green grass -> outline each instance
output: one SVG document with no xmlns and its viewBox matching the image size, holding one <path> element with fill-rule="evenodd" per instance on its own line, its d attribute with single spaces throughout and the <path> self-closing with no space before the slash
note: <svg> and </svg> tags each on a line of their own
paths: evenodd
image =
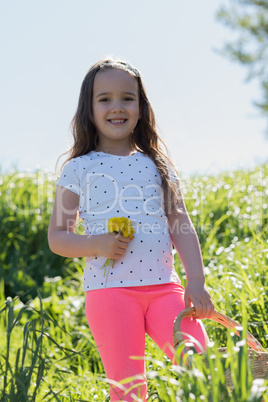
<svg viewBox="0 0 268 402">
<path fill-rule="evenodd" d="M 0 401 L 109 401 L 108 387 L 101 361 L 84 315 L 84 296 L 82 288 L 83 261 L 66 259 L 53 255 L 48 249 L 46 233 L 52 206 L 55 182 L 52 175 L 41 172 L 25 175 L 15 172 L 11 175 L 0 177 L 0 189 L 1 193 L 0 210 L 2 224 L 0 230 L 0 334 Z M 268 283 L 267 279 L 268 261 L 268 211 L 268 168 L 263 165 L 251 171 L 227 172 L 216 177 L 182 178 L 182 189 L 188 209 L 200 239 L 208 286 L 217 310 L 242 323 L 267 349 L 268 345 Z M 253 382 L 251 371 L 247 363 L 247 346 L 231 332 L 210 320 L 204 320 L 210 341 L 206 356 L 193 355 L 191 366 L 174 366 L 147 336 L 146 361 L 149 390 L 149 402 L 206 401 L 268 401 L 267 387 L 268 381 Z M 233 383 L 232 393 L 227 387 L 225 373 L 228 367 Z M 182 265 L 176 256 L 176 268 L 185 285 L 185 277 Z M 218 348 L 227 345 L 229 351 L 225 357 L 219 354 Z"/>
</svg>

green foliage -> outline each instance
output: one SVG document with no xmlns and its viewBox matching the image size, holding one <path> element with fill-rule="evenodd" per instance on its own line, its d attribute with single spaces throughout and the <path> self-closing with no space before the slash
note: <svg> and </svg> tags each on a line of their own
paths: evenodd
<svg viewBox="0 0 268 402">
<path fill-rule="evenodd" d="M 0 228 L 0 277 L 4 279 L 6 296 L 13 297 L 17 295 L 21 296 L 22 301 L 29 300 L 37 296 L 37 288 L 42 286 L 45 277 L 65 276 L 68 269 L 76 269 L 77 262 L 71 259 L 63 258 L 54 254 L 49 250 L 47 238 L 47 230 L 54 199 L 55 179 L 53 175 L 39 171 L 33 173 L 23 173 L 15 172 L 10 175 L 5 175 L 0 178 L 0 189 L 1 193 L 0 212 L 1 220 L 2 224 Z"/>
<path fill-rule="evenodd" d="M 1 341 L 0 346 L 0 401 L 109 401 L 108 386 L 102 364 L 84 314 L 83 271 L 83 261 L 60 258 L 51 253 L 47 244 L 47 227 L 54 195 L 54 178 L 41 172 L 22 177 L 18 173 L 0 178 L 1 196 L 0 211 L 3 224 L 0 230 L 1 245 L 0 320 Z M 268 346 L 268 290 L 267 277 L 268 243 L 267 239 L 268 217 L 268 170 L 266 166 L 261 166 L 251 171 L 240 171 L 225 173 L 215 177 L 182 178 L 182 189 L 189 212 L 200 239 L 208 286 L 217 309 L 241 323 L 266 347 Z M 149 402 L 208 401 L 268 401 L 267 381 L 253 382 L 245 342 L 211 320 L 204 320 L 210 341 L 206 356 L 189 354 L 190 366 L 173 365 L 158 347 L 147 336 L 146 349 L 146 362 L 149 392 Z M 182 265 L 176 255 L 176 268 L 184 285 L 185 279 Z M 219 354 L 219 347 L 227 345 L 228 351 L 225 355 Z M 226 373 L 232 378 L 232 387 L 226 385 Z"/>
<path fill-rule="evenodd" d="M 241 292 L 244 291 L 247 295 L 246 311 L 253 335 L 257 337 L 264 346 L 268 346 L 267 334 L 268 330 L 267 314 L 268 308 L 267 275 L 268 247 L 267 235 L 268 231 L 268 169 L 266 165 L 251 171 L 239 171 L 221 174 L 217 177 L 201 177 L 183 181 L 182 188 L 190 215 L 200 240 L 208 286 L 214 295 L 214 301 L 218 310 L 241 322 Z M 181 277 L 185 278 L 183 267 L 177 259 L 178 269 Z M 223 337 L 223 343 L 227 339 Z"/>
<path fill-rule="evenodd" d="M 217 18 L 232 30 L 238 32 L 239 36 L 232 42 L 226 43 L 221 53 L 227 56 L 233 60 L 247 66 L 249 71 L 248 80 L 257 77 L 261 85 L 263 100 L 255 103 L 266 117 L 268 113 L 268 72 L 267 68 L 268 48 L 268 4 L 267 0 L 260 1 L 258 0 L 232 0 L 230 6 L 222 6 L 217 14 Z"/>
<path fill-rule="evenodd" d="M 46 281 L 46 290 L 50 292 L 50 296 L 42 299 L 40 293 L 33 301 L 23 304 L 18 298 L 12 299 L 7 297 L 0 311 L 0 323 L 1 333 L 5 333 L 5 338 L 2 337 L 0 351 L 0 401 L 16 402 L 63 400 L 79 400 L 83 392 L 86 402 L 92 394 L 92 383 L 96 382 L 95 373 L 100 379 L 103 372 L 103 368 L 97 350 L 90 333 L 83 312 L 84 303 L 80 280 L 81 270 L 78 274 L 67 278 L 65 282 L 59 277 Z M 91 387 L 87 390 L 87 384 L 90 380 Z"/>
<path fill-rule="evenodd" d="M 206 355 L 189 355 L 188 360 L 191 356 L 191 364 L 187 367 L 179 365 L 169 367 L 161 361 L 154 361 L 154 370 L 149 371 L 147 375 L 150 380 L 150 395 L 148 401 L 166 402 L 191 401 L 195 400 L 200 401 L 223 401 L 256 402 L 266 398 L 265 393 L 267 388 L 264 381 L 258 381 L 256 386 L 252 384 L 252 376 L 250 368 L 247 358 L 247 349 L 246 344 L 243 340 L 231 339 L 227 351 L 229 353 L 220 354 L 217 345 L 213 343 L 209 343 Z M 180 357 L 180 352 L 178 352 L 178 360 Z"/>
</svg>

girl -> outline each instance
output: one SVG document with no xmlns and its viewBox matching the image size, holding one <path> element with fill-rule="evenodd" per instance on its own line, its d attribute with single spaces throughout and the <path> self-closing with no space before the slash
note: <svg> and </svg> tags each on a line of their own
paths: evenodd
<svg viewBox="0 0 268 402">
<path fill-rule="evenodd" d="M 179 188 L 179 181 L 173 164 L 160 145 L 164 145 L 157 134 L 154 113 L 147 97 L 140 73 L 128 63 L 121 60 L 103 60 L 92 66 L 82 84 L 77 111 L 72 122 L 74 143 L 57 185 L 55 201 L 48 232 L 49 246 L 54 253 L 68 257 L 87 257 L 84 273 L 84 289 L 86 293 L 86 316 L 101 357 L 110 385 L 111 401 L 132 401 L 139 396 L 142 401 L 146 400 L 147 389 L 144 359 L 133 359 L 132 356 L 145 357 L 145 332 L 154 340 L 170 359 L 175 359 L 172 344 L 173 322 L 180 311 L 192 304 L 196 310 L 195 318 L 184 319 L 182 331 L 197 340 L 196 350 L 206 347 L 206 333 L 199 319 L 212 316 L 214 307 L 206 287 L 202 259 L 198 239 L 184 204 Z M 124 217 L 130 219 L 135 231 L 134 240 L 106 229 L 110 217 Z M 186 271 L 187 285 L 184 291 L 173 265 L 172 243 L 176 249 Z M 84 222 L 85 236 L 74 234 L 77 211 Z M 113 259 L 116 263 L 105 272 L 101 268 L 107 259 Z M 125 378 L 134 377 L 123 388 L 117 383 Z"/>
</svg>

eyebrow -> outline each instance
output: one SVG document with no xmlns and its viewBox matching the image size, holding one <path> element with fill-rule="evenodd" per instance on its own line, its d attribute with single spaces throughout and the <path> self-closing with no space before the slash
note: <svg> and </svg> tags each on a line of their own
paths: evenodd
<svg viewBox="0 0 268 402">
<path fill-rule="evenodd" d="M 97 97 L 106 96 L 112 94 L 108 92 L 102 92 L 104 93 L 100 93 L 95 96 Z M 131 92 L 123 92 L 123 94 L 128 95 L 130 95 L 134 97 L 138 97 L 137 96 L 135 93 Z"/>
</svg>

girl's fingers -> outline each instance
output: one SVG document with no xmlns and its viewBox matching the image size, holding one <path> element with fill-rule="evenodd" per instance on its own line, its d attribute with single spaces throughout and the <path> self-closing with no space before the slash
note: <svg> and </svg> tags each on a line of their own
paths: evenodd
<svg viewBox="0 0 268 402">
<path fill-rule="evenodd" d="M 193 303 L 195 308 L 195 312 L 194 317 L 197 318 L 201 318 L 203 316 L 204 312 L 204 307 L 201 302 L 198 301 Z"/>
<path fill-rule="evenodd" d="M 210 301 L 206 303 L 204 303 L 200 302 L 195 304 L 196 313 L 195 314 L 195 318 L 199 318 L 201 319 L 205 318 L 209 318 L 213 315 L 214 311 L 214 306 L 212 302 Z"/>
<path fill-rule="evenodd" d="M 118 246 L 116 251 L 115 254 L 119 257 L 120 257 L 125 254 L 126 250 L 127 250 L 128 244 L 126 243 L 121 242 Z"/>
<path fill-rule="evenodd" d="M 128 246 L 128 243 L 121 242 L 118 244 L 118 248 L 121 249 L 126 250 Z"/>
<path fill-rule="evenodd" d="M 210 301 L 210 302 L 207 309 L 207 316 L 205 317 L 210 318 L 212 316 L 215 310 L 215 309 L 214 305 L 212 301 Z"/>
<path fill-rule="evenodd" d="M 122 242 L 127 243 L 131 240 L 129 237 L 125 237 L 120 233 L 113 232 L 114 235 L 116 239 L 117 239 Z"/>
<path fill-rule="evenodd" d="M 185 308 L 188 308 L 192 306 L 190 298 L 186 295 L 188 294 L 186 292 L 184 296 Z"/>
<path fill-rule="evenodd" d="M 120 239 L 119 237 L 120 242 L 124 243 L 128 243 L 131 239 L 127 237 L 125 237 L 121 235 Z"/>
</svg>

